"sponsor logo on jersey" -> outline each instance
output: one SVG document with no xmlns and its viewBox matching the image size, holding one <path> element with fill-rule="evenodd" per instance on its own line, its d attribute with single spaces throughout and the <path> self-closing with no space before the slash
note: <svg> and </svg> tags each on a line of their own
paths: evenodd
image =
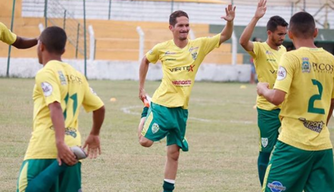
<svg viewBox="0 0 334 192">
<path fill-rule="evenodd" d="M 303 122 L 304 127 L 305 127 L 313 131 L 320 133 L 322 131 L 323 127 L 326 124 L 322 121 L 309 121 L 302 117 L 300 117 L 299 120 Z"/>
<path fill-rule="evenodd" d="M 97 95 L 97 93 L 93 90 L 94 89 L 90 87 L 90 90 L 92 94 Z"/>
<path fill-rule="evenodd" d="M 264 148 L 267 147 L 268 143 L 268 138 L 261 138 L 261 143 Z"/>
<path fill-rule="evenodd" d="M 66 85 L 67 84 L 66 79 L 62 71 L 58 71 L 58 73 L 61 85 Z"/>
<path fill-rule="evenodd" d="M 334 70 L 334 65 L 322 63 L 316 63 L 312 62 L 312 67 L 314 72 L 327 73 L 328 73 L 332 74 Z"/>
<path fill-rule="evenodd" d="M 177 53 L 175 52 L 167 51 L 166 50 L 165 55 L 173 55 Z"/>
<path fill-rule="evenodd" d="M 65 135 L 72 136 L 70 137 L 76 138 L 77 136 L 77 129 L 73 127 L 66 127 L 65 130 Z M 54 127 L 52 126 L 49 128 L 52 130 L 54 130 Z"/>
<path fill-rule="evenodd" d="M 51 95 L 53 91 L 53 89 L 52 85 L 47 82 L 42 82 L 41 85 L 41 87 L 43 91 L 45 97 L 47 97 Z"/>
<path fill-rule="evenodd" d="M 159 130 L 159 125 L 156 123 L 155 122 L 152 126 L 152 133 L 154 134 L 158 132 Z"/>
<path fill-rule="evenodd" d="M 187 66 L 177 67 L 169 69 L 170 71 L 170 72 L 185 71 L 185 70 L 189 72 L 193 72 L 195 65 L 191 65 Z"/>
<path fill-rule="evenodd" d="M 286 78 L 287 74 L 286 70 L 283 66 L 279 66 L 279 68 L 277 74 L 277 80 L 282 80 Z"/>
<path fill-rule="evenodd" d="M 283 185 L 280 181 L 273 181 L 272 183 L 268 183 L 268 188 L 270 188 L 271 192 L 281 192 L 286 190 L 286 187 L 284 186 Z"/>
<path fill-rule="evenodd" d="M 172 81 L 173 84 L 177 86 L 189 86 L 193 83 L 192 82 L 191 80 L 179 80 L 175 81 Z"/>
<path fill-rule="evenodd" d="M 189 52 L 193 52 L 191 51 L 196 50 L 200 48 L 198 47 L 191 47 L 189 50 Z"/>
<path fill-rule="evenodd" d="M 310 73 L 311 66 L 309 60 L 309 58 L 305 57 L 303 57 L 302 60 L 302 73 Z"/>
</svg>

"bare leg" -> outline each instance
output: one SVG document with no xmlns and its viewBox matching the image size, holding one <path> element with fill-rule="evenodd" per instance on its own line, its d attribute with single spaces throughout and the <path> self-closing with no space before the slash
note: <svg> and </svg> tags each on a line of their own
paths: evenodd
<svg viewBox="0 0 334 192">
<path fill-rule="evenodd" d="M 167 146 L 167 159 L 165 167 L 165 179 L 175 180 L 177 172 L 178 166 L 178 160 L 180 152 L 180 147 L 175 144 L 173 145 Z"/>
</svg>

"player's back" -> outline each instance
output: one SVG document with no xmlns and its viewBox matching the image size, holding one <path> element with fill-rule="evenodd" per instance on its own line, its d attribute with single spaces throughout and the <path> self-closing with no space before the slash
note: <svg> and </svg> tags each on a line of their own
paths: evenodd
<svg viewBox="0 0 334 192">
<path fill-rule="evenodd" d="M 334 85 L 333 81 L 334 63 L 334 56 L 321 48 L 310 48 L 302 47 L 297 50 L 289 52 L 284 55 L 279 68 L 277 80 L 274 87 L 287 92 L 287 96 L 282 106 L 282 109 L 280 114 L 282 121 L 282 131 L 279 137 L 279 140 L 296 147 L 306 150 L 318 150 L 327 149 L 332 147 L 329 137 L 329 132 L 326 124 L 333 94 Z"/>
<path fill-rule="evenodd" d="M 56 101 L 60 103 L 62 108 L 65 121 L 65 126 L 68 128 L 77 128 L 78 122 L 77 123 L 78 113 L 79 109 L 83 102 L 85 94 L 89 88 L 85 77 L 71 66 L 69 64 L 54 60 L 47 63 L 44 68 L 40 70 L 36 76 L 36 85 L 34 92 L 34 99 L 35 103 L 34 112 L 34 122 L 38 123 L 39 119 L 44 121 L 43 125 L 52 126 L 48 106 L 51 103 Z M 38 89 L 40 83 L 41 85 L 41 90 Z M 40 105 L 45 107 L 38 107 L 35 105 Z M 41 91 L 45 95 L 42 97 Z"/>
<path fill-rule="evenodd" d="M 294 107 L 299 108 L 305 108 L 305 110 L 297 110 L 292 108 L 290 109 L 295 111 L 294 114 L 301 115 L 306 112 L 315 115 L 311 116 L 315 119 L 317 114 L 325 114 L 325 108 L 328 115 L 328 109 L 333 92 L 334 62 L 334 57 L 328 52 L 321 48 L 310 48 L 302 47 L 297 50 L 289 52 L 285 56 L 293 66 L 292 67 L 293 71 L 288 71 L 288 73 L 293 73 L 293 79 L 291 83 L 290 91 L 288 95 L 286 103 L 285 108 Z M 301 106 L 289 105 L 288 103 L 292 104 L 298 102 Z"/>
</svg>

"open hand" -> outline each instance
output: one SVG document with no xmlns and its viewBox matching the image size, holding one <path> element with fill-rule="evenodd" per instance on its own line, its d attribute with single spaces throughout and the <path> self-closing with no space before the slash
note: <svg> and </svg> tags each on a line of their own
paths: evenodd
<svg viewBox="0 0 334 192">
<path fill-rule="evenodd" d="M 255 16 L 253 17 L 258 18 L 262 18 L 264 15 L 266 11 L 266 6 L 267 0 L 259 0 L 257 7 L 257 9 L 255 13 Z"/>
<path fill-rule="evenodd" d="M 101 154 L 100 143 L 100 139 L 98 135 L 94 135 L 90 134 L 86 140 L 83 148 L 85 149 L 87 147 L 86 153 L 89 158 L 94 159 L 99 155 Z"/>
<path fill-rule="evenodd" d="M 226 16 L 223 16 L 220 18 L 224 19 L 229 22 L 233 21 L 235 17 L 235 11 L 236 7 L 234 5 L 233 8 L 231 4 L 230 3 L 226 9 L 225 7 Z"/>
</svg>

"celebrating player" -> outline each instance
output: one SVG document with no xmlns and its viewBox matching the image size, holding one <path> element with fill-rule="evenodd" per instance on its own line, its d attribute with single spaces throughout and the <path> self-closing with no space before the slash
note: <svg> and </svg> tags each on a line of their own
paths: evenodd
<svg viewBox="0 0 334 192">
<path fill-rule="evenodd" d="M 282 55 L 286 52 L 286 48 L 282 44 L 287 32 L 287 27 L 288 23 L 282 18 L 278 16 L 271 17 L 267 24 L 267 40 L 264 42 L 254 42 L 250 41 L 254 29 L 258 20 L 262 18 L 266 11 L 266 0 L 259 0 L 255 14 L 251 21 L 244 30 L 239 40 L 241 45 L 252 57 L 258 78 L 258 82 L 268 82 L 271 89 L 275 81 L 279 62 Z M 265 173 L 269 160 L 271 152 L 277 140 L 278 135 L 278 131 L 281 125 L 278 115 L 280 111 L 279 106 L 271 104 L 263 96 L 258 96 L 257 98 L 258 124 L 260 136 L 260 149 L 258 159 L 258 174 L 261 185 L 262 185 Z"/>
<path fill-rule="evenodd" d="M 155 142 L 167 136 L 167 159 L 165 167 L 163 190 L 165 192 L 172 192 L 174 189 L 174 185 L 177 172 L 179 154 L 180 148 L 184 151 L 188 151 L 188 144 L 185 137 L 188 114 L 188 106 L 189 98 L 194 82 L 195 76 L 201 63 L 207 54 L 222 43 L 231 37 L 233 29 L 233 22 L 235 15 L 235 7 L 229 5 L 225 10 L 227 15 L 223 17 L 227 22 L 222 32 L 212 37 L 198 38 L 194 40 L 189 40 L 188 35 L 190 28 L 188 14 L 182 11 L 175 11 L 170 15 L 169 24 L 169 28 L 173 35 L 173 39 L 162 43 L 158 44 L 144 56 L 141 63 L 139 73 L 139 98 L 142 100 L 146 99 L 146 94 L 144 88 L 145 79 L 149 67 L 149 63 L 155 63 L 159 60 L 161 61 L 163 70 L 163 77 L 162 82 L 153 95 L 151 105 L 146 116 L 145 111 L 146 107 L 142 116 L 146 117 L 146 122 L 143 117 L 138 129 L 139 141 L 142 146 L 149 147 Z"/>
</svg>

